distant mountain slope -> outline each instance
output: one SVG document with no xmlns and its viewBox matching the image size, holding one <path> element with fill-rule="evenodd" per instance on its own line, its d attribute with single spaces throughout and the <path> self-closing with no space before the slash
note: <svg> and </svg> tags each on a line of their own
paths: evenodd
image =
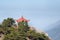
<svg viewBox="0 0 60 40">
<path fill-rule="evenodd" d="M 47 31 L 47 32 L 52 39 L 55 40 L 60 40 L 60 21 L 57 22 L 53 25 L 51 26 L 55 27 L 51 29 Z"/>
</svg>

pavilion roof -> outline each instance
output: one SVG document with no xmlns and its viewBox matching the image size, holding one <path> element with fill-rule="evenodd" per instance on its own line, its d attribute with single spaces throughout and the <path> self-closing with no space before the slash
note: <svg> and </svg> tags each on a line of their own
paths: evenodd
<svg viewBox="0 0 60 40">
<path fill-rule="evenodd" d="M 24 21 L 27 22 L 30 20 L 25 19 L 22 15 L 22 17 L 15 21 L 20 22 Z"/>
</svg>

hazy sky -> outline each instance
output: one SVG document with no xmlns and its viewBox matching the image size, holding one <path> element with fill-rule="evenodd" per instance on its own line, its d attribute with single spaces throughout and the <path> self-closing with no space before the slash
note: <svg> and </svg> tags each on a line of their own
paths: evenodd
<svg viewBox="0 0 60 40">
<path fill-rule="evenodd" d="M 50 28 L 51 27 L 47 27 L 50 25 L 60 20 L 60 0 L 0 0 L 0 22 L 4 19 L 8 17 L 11 17 L 17 19 L 21 17 L 22 15 L 26 18 L 30 20 L 29 24 L 33 26 L 38 29 L 44 30 L 44 31 Z"/>
</svg>

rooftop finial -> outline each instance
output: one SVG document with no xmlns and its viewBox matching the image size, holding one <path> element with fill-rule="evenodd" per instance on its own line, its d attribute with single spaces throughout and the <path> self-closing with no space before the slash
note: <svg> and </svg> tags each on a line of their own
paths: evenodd
<svg viewBox="0 0 60 40">
<path fill-rule="evenodd" d="M 23 16 L 20 17 L 23 18 Z"/>
</svg>

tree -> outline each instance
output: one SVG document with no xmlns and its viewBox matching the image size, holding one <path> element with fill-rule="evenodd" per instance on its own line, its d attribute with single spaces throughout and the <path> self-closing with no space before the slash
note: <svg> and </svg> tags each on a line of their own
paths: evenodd
<svg viewBox="0 0 60 40">
<path fill-rule="evenodd" d="M 19 22 L 18 25 L 18 30 L 21 31 L 27 32 L 29 29 L 28 23 L 23 21 L 21 22 Z"/>
<path fill-rule="evenodd" d="M 2 21 L 2 26 L 5 27 L 11 27 L 15 22 L 13 18 L 6 18 L 8 19 L 4 19 L 3 23 Z"/>
<path fill-rule="evenodd" d="M 4 33 L 4 40 L 27 40 L 27 38 L 31 40 L 49 40 L 49 37 L 47 35 L 46 37 L 44 33 L 38 33 L 34 30 L 31 30 L 27 22 L 23 21 L 18 23 L 18 29 L 16 29 L 13 27 L 12 26 L 15 22 L 13 18 L 6 18 L 8 19 L 4 19 L 4 20 L 0 26 L 0 31 L 3 31 Z"/>
</svg>

